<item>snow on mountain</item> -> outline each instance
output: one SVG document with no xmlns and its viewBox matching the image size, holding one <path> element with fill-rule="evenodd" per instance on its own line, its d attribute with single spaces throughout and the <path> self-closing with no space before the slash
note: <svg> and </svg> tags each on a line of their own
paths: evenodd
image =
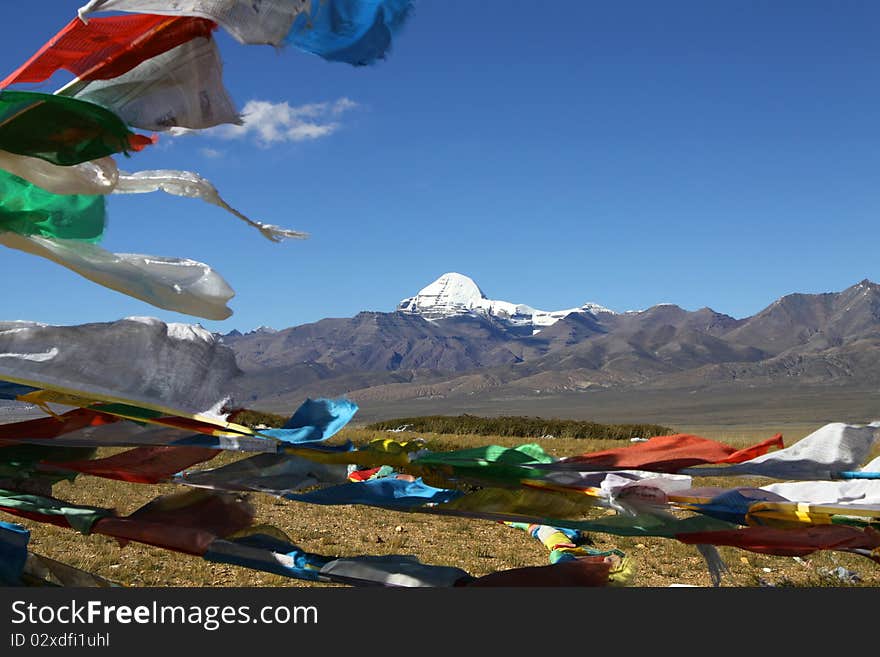
<svg viewBox="0 0 880 657">
<path fill-rule="evenodd" d="M 402 300 L 396 309 L 400 312 L 419 315 L 429 321 L 470 314 L 480 314 L 497 318 L 516 326 L 533 326 L 536 332 L 542 328 L 549 326 L 571 313 L 617 313 L 597 304 L 587 303 L 579 307 L 553 311 L 539 310 L 527 305 L 489 299 L 471 278 L 455 272 L 450 272 L 443 275 L 420 291 L 417 295 Z"/>
<path fill-rule="evenodd" d="M 268 326 L 263 325 L 243 333 L 235 328 L 221 337 L 236 338 L 246 336 L 254 336 L 271 335 L 279 332 L 278 330 Z"/>
</svg>

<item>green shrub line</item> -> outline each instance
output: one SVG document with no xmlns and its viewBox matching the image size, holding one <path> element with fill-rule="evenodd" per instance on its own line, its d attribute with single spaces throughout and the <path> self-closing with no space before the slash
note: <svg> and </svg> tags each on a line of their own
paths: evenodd
<svg viewBox="0 0 880 657">
<path fill-rule="evenodd" d="M 289 418 L 281 415 L 262 411 L 246 409 L 234 409 L 228 415 L 227 420 L 253 429 L 259 427 L 263 427 L 278 428 L 283 426 Z"/>
<path fill-rule="evenodd" d="M 605 424 L 589 421 L 554 419 L 547 419 L 539 417 L 519 416 L 484 417 L 465 414 L 457 416 L 425 416 L 391 419 L 369 424 L 365 428 L 369 430 L 392 430 L 404 427 L 406 431 L 466 435 L 492 435 L 508 437 L 539 438 L 545 437 L 564 438 L 624 440 L 639 437 L 645 438 L 661 435 L 669 435 L 675 433 L 670 427 L 654 424 Z"/>
<path fill-rule="evenodd" d="M 676 433 L 671 427 L 655 424 L 605 424 L 597 422 L 522 416 L 485 417 L 464 414 L 457 416 L 422 416 L 390 419 L 369 424 L 364 429 L 378 431 L 387 431 L 405 427 L 407 431 L 428 433 L 466 435 L 493 435 L 507 437 L 538 438 L 548 437 L 559 438 L 624 440 L 639 437 L 645 438 Z M 280 427 L 287 421 L 287 417 L 269 412 L 247 409 L 237 409 L 230 414 L 228 420 L 252 428 L 261 427 Z"/>
</svg>

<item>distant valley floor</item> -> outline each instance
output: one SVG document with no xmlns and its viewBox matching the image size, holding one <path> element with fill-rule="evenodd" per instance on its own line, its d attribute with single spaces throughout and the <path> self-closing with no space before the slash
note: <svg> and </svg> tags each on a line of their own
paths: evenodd
<svg viewBox="0 0 880 657">
<path fill-rule="evenodd" d="M 636 388 L 595 390 L 587 392 L 507 398 L 477 397 L 447 399 L 439 398 L 386 401 L 369 400 L 362 402 L 354 424 L 362 424 L 383 419 L 424 415 L 456 415 L 465 413 L 484 416 L 519 415 L 588 420 L 607 423 L 657 423 L 682 429 L 695 426 L 732 426 L 819 425 L 831 422 L 866 423 L 880 419 L 880 387 L 763 387 L 719 386 L 714 387 L 671 390 L 641 389 Z"/>
</svg>

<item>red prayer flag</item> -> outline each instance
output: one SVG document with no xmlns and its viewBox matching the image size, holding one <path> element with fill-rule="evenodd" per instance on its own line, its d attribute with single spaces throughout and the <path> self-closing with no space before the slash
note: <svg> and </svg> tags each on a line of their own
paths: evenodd
<svg viewBox="0 0 880 657">
<path fill-rule="evenodd" d="M 348 480 L 354 482 L 360 482 L 368 480 L 382 468 L 380 467 L 375 467 L 362 470 L 356 470 L 352 472 L 348 475 Z"/>
<path fill-rule="evenodd" d="M 780 556 L 805 556 L 819 550 L 847 550 L 860 549 L 876 552 L 880 546 L 880 532 L 870 527 L 862 528 L 844 525 L 817 525 L 803 528 L 778 528 L 759 526 L 728 530 L 684 533 L 675 535 L 676 539 L 687 544 L 702 544 L 732 546 L 758 553 Z"/>
<path fill-rule="evenodd" d="M 218 538 L 224 538 L 249 526 L 254 520 L 254 508 L 245 499 L 232 495 L 193 491 L 182 494 L 164 496 L 156 499 L 126 517 L 108 517 L 97 520 L 92 527 L 92 533 L 115 537 L 124 547 L 130 540 L 193 555 L 202 556 L 212 542 Z"/>
<path fill-rule="evenodd" d="M 35 511 L 30 511 L 19 509 L 12 507 L 7 507 L 0 504 L 0 510 L 11 515 L 46 524 L 50 524 L 69 529 L 74 528 L 63 515 L 46 514 Z"/>
<path fill-rule="evenodd" d="M 210 460 L 222 450 L 201 447 L 181 446 L 146 446 L 129 450 L 106 458 L 63 462 L 40 462 L 41 469 L 53 471 L 60 470 L 67 470 L 95 476 L 137 483 L 155 484 L 165 481 L 175 474 L 195 464 Z"/>
<path fill-rule="evenodd" d="M 60 415 L 0 425 L 0 441 L 4 444 L 15 443 L 22 439 L 41 439 L 50 440 L 59 436 L 91 426 L 98 426 L 118 422 L 119 418 L 92 410 L 82 409 L 77 409 Z"/>
<path fill-rule="evenodd" d="M 60 69 L 66 69 L 82 80 L 103 80 L 120 76 L 145 61 L 197 37 L 209 37 L 217 25 L 212 21 L 198 17 L 164 16 L 148 14 L 127 14 L 118 16 L 91 18 L 87 24 L 78 18 L 72 20 L 25 63 L 0 83 L 0 89 L 15 83 L 44 81 Z"/>
<path fill-rule="evenodd" d="M 217 536 L 209 531 L 202 530 L 197 527 L 187 527 L 167 526 L 160 523 L 141 521 L 135 521 L 128 518 L 109 517 L 98 520 L 93 527 L 93 533 L 106 535 L 116 538 L 122 547 L 133 541 L 196 556 L 202 556 Z"/>
<path fill-rule="evenodd" d="M 707 464 L 744 462 L 766 453 L 773 447 L 779 448 L 783 447 L 782 435 L 778 434 L 758 444 L 739 450 L 719 442 L 689 434 L 674 434 L 676 435 L 654 437 L 645 442 L 625 447 L 589 453 L 561 459 L 556 463 L 588 466 L 595 469 L 609 468 L 628 469 L 640 469 L 661 472 L 673 473 L 683 468 Z"/>
<path fill-rule="evenodd" d="M 495 572 L 467 581 L 461 581 L 455 586 L 480 587 L 556 587 L 560 586 L 599 587 L 608 585 L 611 564 L 599 556 L 589 556 L 550 565 L 517 568 Z"/>
</svg>

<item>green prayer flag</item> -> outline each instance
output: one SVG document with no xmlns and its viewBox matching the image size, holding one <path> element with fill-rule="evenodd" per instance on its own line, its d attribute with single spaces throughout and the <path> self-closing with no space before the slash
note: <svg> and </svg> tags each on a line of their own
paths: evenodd
<svg viewBox="0 0 880 657">
<path fill-rule="evenodd" d="M 84 534 L 89 534 L 94 523 L 99 519 L 113 515 L 112 510 L 88 506 L 72 504 L 54 498 L 14 491 L 0 489 L 0 508 L 6 508 L 18 511 L 47 516 L 61 516 L 76 530 Z"/>
<path fill-rule="evenodd" d="M 17 482 L 40 479 L 50 486 L 62 480 L 73 480 L 78 473 L 66 472 L 45 472 L 40 470 L 39 463 L 45 460 L 67 461 L 92 458 L 96 452 L 95 447 L 75 447 L 27 444 L 0 445 L 0 478 L 4 481 L 4 485 L 11 485 L 7 482 Z"/>
<path fill-rule="evenodd" d="M 38 235 L 44 237 L 97 242 L 102 236 L 106 223 L 106 203 L 104 195 L 62 195 L 51 193 L 11 173 L 0 169 L 0 231 L 10 231 L 23 235 Z"/>
<path fill-rule="evenodd" d="M 0 149 L 14 153 L 43 159 L 52 163 L 67 166 L 97 159 L 117 153 L 127 154 L 131 150 L 138 150 L 152 142 L 150 138 L 135 133 L 112 111 L 90 102 L 58 95 L 21 91 L 0 91 Z"/>
<path fill-rule="evenodd" d="M 535 475 L 533 468 L 535 464 L 553 462 L 554 458 L 546 453 L 540 445 L 531 443 L 512 448 L 494 445 L 443 452 L 430 452 L 413 459 L 413 465 L 436 471 L 439 475 L 445 472 L 454 477 L 473 478 L 487 480 L 517 480 Z"/>
</svg>

